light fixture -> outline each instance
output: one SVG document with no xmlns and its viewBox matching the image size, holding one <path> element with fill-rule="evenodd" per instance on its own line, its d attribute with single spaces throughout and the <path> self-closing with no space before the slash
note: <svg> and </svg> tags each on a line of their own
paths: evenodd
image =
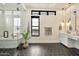
<svg viewBox="0 0 79 59">
<path fill-rule="evenodd" d="M 74 11 L 75 19 L 75 31 L 77 31 L 77 26 L 76 21 L 77 23 L 77 11 Z"/>
<path fill-rule="evenodd" d="M 17 13 L 17 17 L 19 17 L 19 10 L 20 12 L 19 5 L 21 3 L 17 3 L 17 8 L 16 9 Z"/>
<path fill-rule="evenodd" d="M 66 9 L 68 9 L 71 5 L 71 3 L 68 3 L 65 5 Z"/>
<path fill-rule="evenodd" d="M 66 25 L 69 27 L 71 24 L 71 7 L 70 8 L 70 17 L 67 22 Z M 70 7 L 71 5 L 71 4 L 70 2 L 69 5 Z"/>
<path fill-rule="evenodd" d="M 62 21 L 61 24 L 62 28 L 64 25 L 64 21 Z"/>
<path fill-rule="evenodd" d="M 70 26 L 71 24 L 71 19 L 70 17 L 67 23 L 67 26 Z"/>
<path fill-rule="evenodd" d="M 62 20 L 61 25 L 63 27 L 65 25 L 64 20 Z M 63 9 L 62 7 L 62 17 L 63 15 L 64 7 Z"/>
<path fill-rule="evenodd" d="M 63 30 L 65 24 L 63 19 L 59 26 L 59 30 Z M 62 15 L 63 17 L 63 12 L 64 8 L 62 8 Z"/>
<path fill-rule="evenodd" d="M 59 30 L 62 30 L 64 26 L 64 21 L 62 21 L 59 26 Z"/>
</svg>

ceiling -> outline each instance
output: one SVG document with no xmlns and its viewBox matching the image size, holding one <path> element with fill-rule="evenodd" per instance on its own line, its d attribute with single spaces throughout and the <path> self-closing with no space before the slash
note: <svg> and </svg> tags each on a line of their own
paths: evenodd
<svg viewBox="0 0 79 59">
<path fill-rule="evenodd" d="M 24 8 L 22 6 L 15 3 L 8 3 L 4 4 L 0 3 L 0 10 L 17 10 L 17 7 L 21 9 L 19 10 L 23 10 Z"/>
<path fill-rule="evenodd" d="M 61 10 L 62 8 L 66 9 L 71 6 L 70 5 L 69 3 L 25 3 L 23 4 L 19 3 L 21 4 L 12 3 L 8 3 L 4 4 L 0 3 L 0 10 L 17 10 L 17 6 L 18 8 L 19 6 L 20 10 L 29 9 L 48 9 Z M 75 4 L 70 4 L 73 5 Z"/>
<path fill-rule="evenodd" d="M 24 5 L 28 8 L 41 9 L 59 9 L 57 10 L 64 8 L 65 8 L 65 9 L 69 7 L 69 4 L 67 3 L 28 3 Z M 72 5 L 72 4 L 71 3 L 71 5 Z"/>
</svg>

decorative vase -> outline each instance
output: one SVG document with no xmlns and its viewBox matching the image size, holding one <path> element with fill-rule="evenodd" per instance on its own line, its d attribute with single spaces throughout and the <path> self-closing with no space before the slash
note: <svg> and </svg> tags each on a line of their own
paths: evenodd
<svg viewBox="0 0 79 59">
<path fill-rule="evenodd" d="M 24 43 L 23 47 L 24 49 L 28 47 L 30 45 L 28 43 Z"/>
</svg>

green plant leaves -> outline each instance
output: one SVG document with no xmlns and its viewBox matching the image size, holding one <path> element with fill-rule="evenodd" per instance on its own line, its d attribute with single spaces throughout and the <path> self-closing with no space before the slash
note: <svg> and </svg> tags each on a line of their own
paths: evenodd
<svg viewBox="0 0 79 59">
<path fill-rule="evenodd" d="M 23 32 L 25 33 L 21 33 L 24 39 L 26 40 L 30 39 L 28 38 L 30 33 L 31 32 Z"/>
</svg>

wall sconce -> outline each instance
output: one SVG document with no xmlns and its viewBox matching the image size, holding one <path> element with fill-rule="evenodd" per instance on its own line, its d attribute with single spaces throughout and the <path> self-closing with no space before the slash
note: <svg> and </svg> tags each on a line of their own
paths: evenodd
<svg viewBox="0 0 79 59">
<path fill-rule="evenodd" d="M 71 30 L 72 32 L 71 20 L 71 18 L 69 18 L 69 19 L 66 25 L 67 25 L 68 29 L 67 33 L 68 32 L 69 34 Z"/>
<path fill-rule="evenodd" d="M 75 31 L 77 31 L 77 11 L 73 11 L 75 16 Z"/>
<path fill-rule="evenodd" d="M 67 23 L 67 26 L 70 26 L 71 25 L 71 21 Z"/>
<path fill-rule="evenodd" d="M 65 25 L 64 19 L 60 24 L 59 26 L 59 30 L 63 30 L 63 29 Z M 65 9 L 66 8 L 62 8 L 62 15 L 64 18 L 63 12 Z"/>
<path fill-rule="evenodd" d="M 69 19 L 67 23 L 67 26 L 70 26 L 71 24 L 71 19 Z"/>
<path fill-rule="evenodd" d="M 64 21 L 62 21 L 61 24 L 62 28 L 64 25 Z"/>
<path fill-rule="evenodd" d="M 59 26 L 59 30 L 63 30 L 62 29 L 64 25 L 64 19 Z"/>
</svg>

